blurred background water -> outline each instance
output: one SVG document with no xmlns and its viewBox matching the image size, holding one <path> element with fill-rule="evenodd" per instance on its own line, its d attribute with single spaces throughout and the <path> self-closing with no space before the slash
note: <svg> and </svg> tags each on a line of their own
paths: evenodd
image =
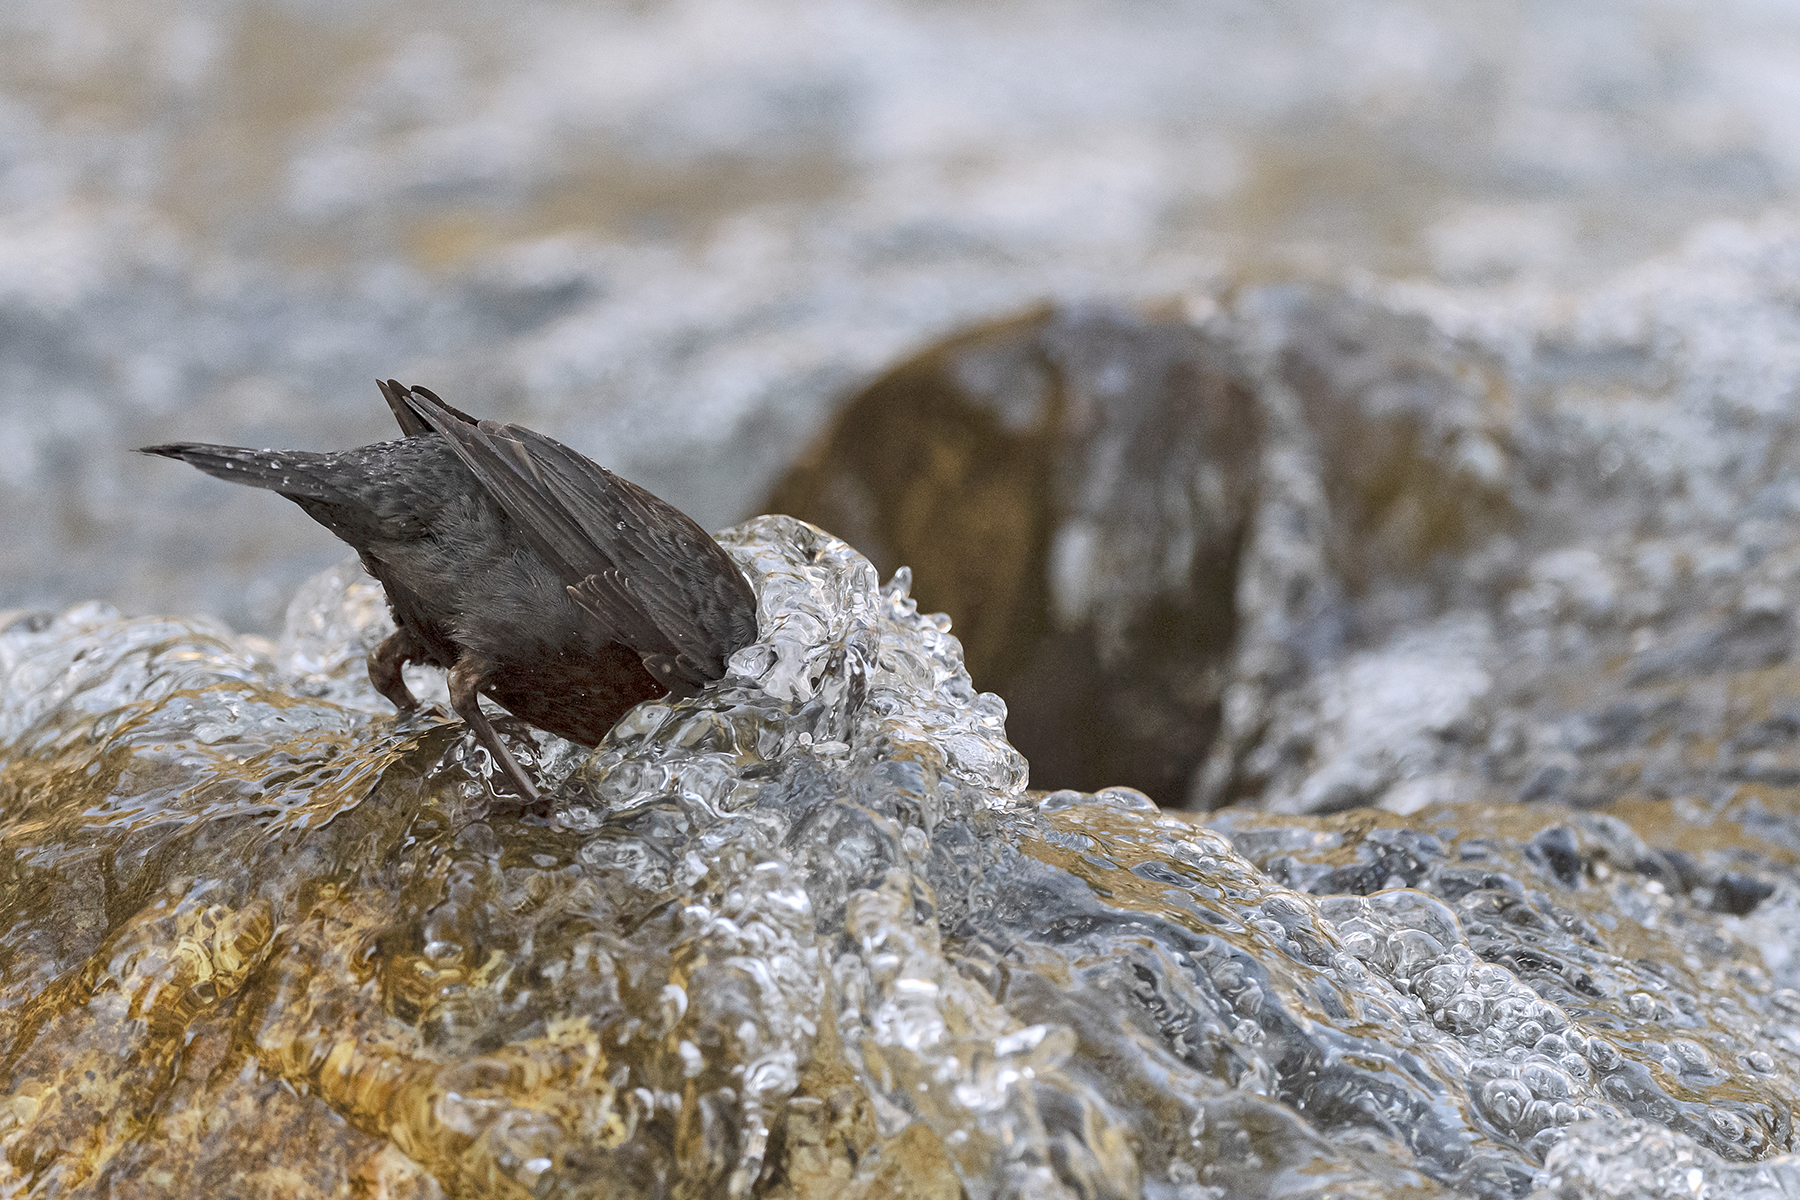
<svg viewBox="0 0 1800 1200">
<path fill-rule="evenodd" d="M 0 608 L 106 597 L 130 611 L 212 613 L 240 629 L 273 630 L 297 582 L 341 555 L 333 539 L 276 500 L 128 455 L 130 447 L 173 438 L 331 449 L 389 436 L 376 376 L 426 383 L 467 409 L 544 428 L 718 526 L 751 513 L 844 395 L 935 336 L 1039 302 L 1187 297 L 1201 311 L 1232 287 L 1273 280 L 1409 280 L 1529 293 L 1541 307 L 1677 246 L 1708 222 L 1785 220 L 1800 174 L 1800 6 L 1775 0 L 1487 0 L 1450 6 L 1403 0 L 1036 2 L 680 0 L 617 4 L 17 0 L 0 8 Z"/>
<path fill-rule="evenodd" d="M 676 1178 L 710 1196 L 727 1175 L 804 1195 L 894 1194 L 1642 1197 L 1791 1193 L 1800 1043 L 1800 271 L 1800 3 L 1516 0 L 680 1 L 623 4 L 13 0 L 0 11 L 0 805 L 8 854 L 0 1030 L 15 1047 L 0 1166 L 50 1195 L 79 1158 L 116 1192 L 157 1162 L 414 1182 L 417 1196 L 507 1177 L 571 1190 Z M 756 521 L 729 535 L 764 594 L 763 643 L 705 700 L 641 707 L 593 757 L 540 737 L 533 756 L 568 777 L 561 829 L 482 821 L 484 787 L 450 724 L 390 725 L 361 668 L 384 617 L 330 535 L 275 498 L 128 452 L 174 438 L 329 450 L 392 435 L 375 378 L 424 383 L 466 410 L 540 427 L 719 527 L 771 506 L 820 520 L 893 576 L 804 526 Z M 620 1156 L 609 1111 L 647 1129 Z M 587 1037 L 623 1066 L 598 1084 Z"/>
</svg>

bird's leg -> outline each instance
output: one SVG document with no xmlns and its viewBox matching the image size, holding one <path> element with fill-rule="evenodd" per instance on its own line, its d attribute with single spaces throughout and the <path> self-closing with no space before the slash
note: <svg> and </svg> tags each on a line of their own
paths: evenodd
<svg viewBox="0 0 1800 1200">
<path fill-rule="evenodd" d="M 376 690 L 403 714 L 412 714 L 420 705 L 404 681 L 402 668 L 406 662 L 423 656 L 423 649 L 409 630 L 402 628 L 385 639 L 367 655 L 368 676 Z"/>
<path fill-rule="evenodd" d="M 537 789 L 501 741 L 479 702 L 480 690 L 489 665 L 465 653 L 449 673 L 448 681 L 452 708 L 475 732 L 479 741 L 487 748 L 517 792 L 528 806 L 537 806 L 541 800 Z"/>
</svg>

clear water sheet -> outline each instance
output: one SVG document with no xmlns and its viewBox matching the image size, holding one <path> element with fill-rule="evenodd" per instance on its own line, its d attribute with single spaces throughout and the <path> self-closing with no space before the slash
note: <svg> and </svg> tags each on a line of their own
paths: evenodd
<svg viewBox="0 0 1800 1200">
<path fill-rule="evenodd" d="M 722 535 L 758 590 L 762 634 L 717 686 L 681 703 L 640 705 L 592 752 L 512 723 L 506 734 L 559 797 L 553 821 L 493 815 L 485 752 L 441 714 L 400 723 L 367 688 L 359 658 L 387 621 L 367 581 L 341 567 L 301 592 L 279 644 L 181 620 L 124 619 L 100 607 L 9 616 L 0 637 L 0 792 L 7 852 L 0 1034 L 8 1048 L 0 1181 L 12 1195 L 66 1195 L 147 1178 L 304 1178 L 317 1193 L 374 1179 L 396 1195 L 1170 1197 L 1788 1195 L 1800 994 L 1759 948 L 1796 902 L 1787 880 L 1744 913 L 1659 882 L 1649 845 L 1622 820 L 1549 808 L 1305 818 L 1233 813 L 1210 828 L 1162 814 L 1133 791 L 1033 793 L 996 698 L 973 690 L 945 619 L 917 613 L 903 573 L 883 587 L 864 558 L 813 526 L 767 516 Z M 1764 841 L 1779 844 L 1800 821 L 1763 808 Z"/>
</svg>

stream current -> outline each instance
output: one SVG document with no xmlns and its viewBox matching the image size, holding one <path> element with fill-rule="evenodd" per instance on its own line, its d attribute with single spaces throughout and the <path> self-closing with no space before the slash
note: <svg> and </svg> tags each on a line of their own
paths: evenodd
<svg viewBox="0 0 1800 1200">
<path fill-rule="evenodd" d="M 366 684 L 362 655 L 390 626 L 377 589 L 350 564 L 319 575 L 297 595 L 278 643 L 195 621 L 122 617 L 102 606 L 6 615 L 0 638 L 0 926 L 0 1196 L 150 1195 L 179 1181 L 197 1195 L 958 1197 L 1774 1197 L 1800 1193 L 1792 1150 L 1800 970 L 1780 952 L 1795 918 L 1800 811 L 1746 794 L 1713 810 L 1684 802 L 1584 813 L 1546 804 L 1303 817 L 1233 811 L 1177 818 L 1131 790 L 1032 792 L 998 697 L 973 690 L 946 618 L 918 613 L 905 571 L 883 586 L 865 558 L 812 525 L 764 516 L 721 535 L 758 590 L 761 636 L 700 696 L 638 707 L 592 752 L 505 720 L 505 736 L 557 794 L 554 819 L 492 815 L 491 763 L 442 712 L 402 722 Z"/>
</svg>

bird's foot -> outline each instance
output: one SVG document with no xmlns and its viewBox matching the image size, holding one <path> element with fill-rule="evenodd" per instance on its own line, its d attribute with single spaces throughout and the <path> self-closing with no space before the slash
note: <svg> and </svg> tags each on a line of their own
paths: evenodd
<svg viewBox="0 0 1800 1200">
<path fill-rule="evenodd" d="M 546 805 L 532 779 L 518 763 L 480 706 L 479 692 L 486 665 L 481 660 L 465 656 L 450 672 L 449 680 L 452 706 L 468 725 L 479 743 L 487 750 L 499 776 L 504 779 L 518 798 L 519 811 L 535 810 Z"/>
</svg>

